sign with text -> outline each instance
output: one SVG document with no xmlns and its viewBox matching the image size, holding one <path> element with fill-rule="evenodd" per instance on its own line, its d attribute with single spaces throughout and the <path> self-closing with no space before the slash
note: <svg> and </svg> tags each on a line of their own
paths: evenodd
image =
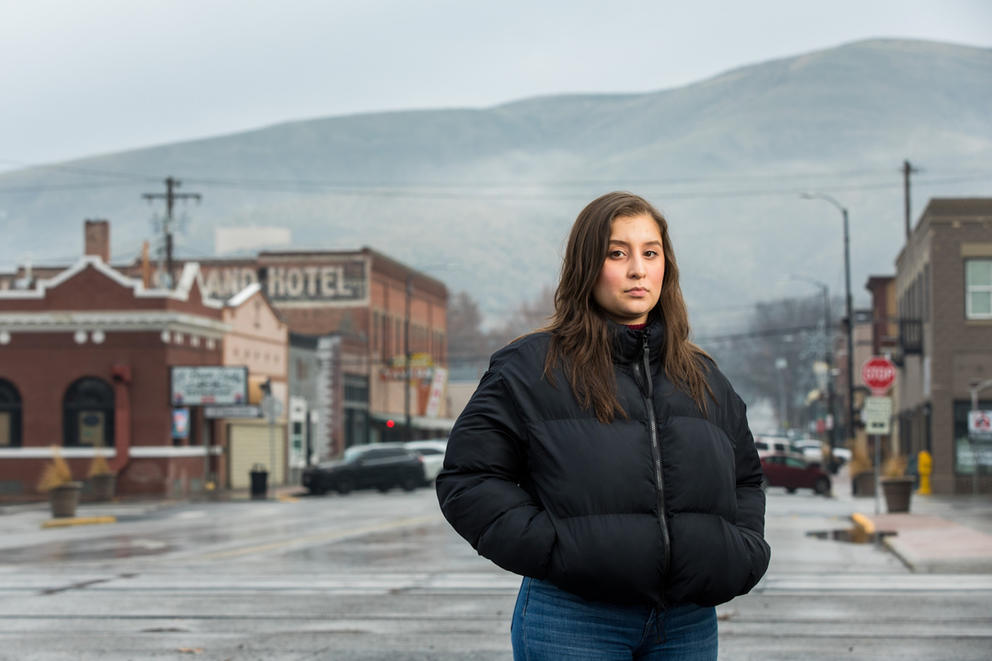
<svg viewBox="0 0 992 661">
<path fill-rule="evenodd" d="M 354 302 L 364 300 L 367 291 L 365 263 L 361 260 L 321 259 L 310 262 L 296 262 L 281 264 L 262 264 L 258 270 L 253 266 L 245 264 L 216 265 L 201 264 L 204 291 L 208 296 L 221 299 L 233 296 L 246 287 L 259 281 L 259 271 L 264 279 L 265 292 L 271 301 L 278 303 L 285 302 Z"/>
<path fill-rule="evenodd" d="M 208 419 L 243 418 L 258 418 L 262 417 L 262 411 L 259 406 L 251 405 L 238 405 L 216 406 L 204 406 L 204 417 Z"/>
<path fill-rule="evenodd" d="M 968 412 L 968 434 L 970 439 L 978 441 L 992 441 L 992 411 L 976 410 L 972 410 Z"/>
<path fill-rule="evenodd" d="M 248 371 L 246 367 L 196 366 L 172 366 L 171 373 L 170 399 L 173 406 L 183 406 L 213 404 L 228 405 L 241 404 L 247 401 Z"/>
<path fill-rule="evenodd" d="M 880 397 L 874 396 L 866 398 L 862 412 L 862 416 L 868 434 L 884 435 L 890 433 L 890 421 L 892 413 L 892 399 L 889 397 Z"/>
<path fill-rule="evenodd" d="M 875 395 L 883 395 L 888 391 L 895 379 L 896 373 L 894 364 L 889 360 L 882 356 L 874 356 L 863 364 L 861 371 L 862 378 L 864 382 L 872 391 Z"/>
</svg>

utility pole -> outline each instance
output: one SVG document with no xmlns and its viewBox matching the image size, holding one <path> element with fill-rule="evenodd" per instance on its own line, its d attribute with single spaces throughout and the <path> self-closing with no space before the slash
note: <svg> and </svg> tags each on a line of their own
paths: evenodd
<svg viewBox="0 0 992 661">
<path fill-rule="evenodd" d="M 150 202 L 157 199 L 163 199 L 166 203 L 166 215 L 163 225 L 163 230 L 165 237 L 166 263 L 166 271 L 169 289 L 173 286 L 173 242 L 172 229 L 174 204 L 176 200 L 194 199 L 199 202 L 203 197 L 198 193 L 177 193 L 176 189 L 181 186 L 181 182 L 170 176 L 165 179 L 166 193 L 145 193 L 141 196 Z"/>
<path fill-rule="evenodd" d="M 904 181 L 904 198 L 905 220 L 905 230 L 907 243 L 909 239 L 911 231 L 911 210 L 910 187 L 910 178 L 912 174 L 920 171 L 913 167 L 908 160 L 904 160 L 902 170 Z"/>
</svg>

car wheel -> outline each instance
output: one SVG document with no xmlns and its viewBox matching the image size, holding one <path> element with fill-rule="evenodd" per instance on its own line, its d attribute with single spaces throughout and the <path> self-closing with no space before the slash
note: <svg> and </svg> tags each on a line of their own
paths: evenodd
<svg viewBox="0 0 992 661">
<path fill-rule="evenodd" d="M 786 491 L 786 492 L 790 494 L 794 494 L 795 493 L 797 489 L 795 488 L 788 488 L 787 486 Z"/>
<path fill-rule="evenodd" d="M 825 495 L 829 494 L 830 490 L 830 481 L 825 477 L 819 477 L 814 485 L 814 492 L 819 495 Z"/>
<path fill-rule="evenodd" d="M 346 480 L 340 480 L 336 485 L 336 490 L 339 494 L 343 495 L 347 494 L 351 492 L 353 487 L 350 481 Z"/>
<path fill-rule="evenodd" d="M 402 481 L 401 486 L 403 490 L 409 492 L 415 490 L 419 485 L 419 481 L 411 476 L 406 478 Z"/>
<path fill-rule="evenodd" d="M 385 493 L 389 491 L 391 487 L 391 485 L 387 484 L 384 483 L 377 486 L 377 490 L 381 493 Z"/>
</svg>

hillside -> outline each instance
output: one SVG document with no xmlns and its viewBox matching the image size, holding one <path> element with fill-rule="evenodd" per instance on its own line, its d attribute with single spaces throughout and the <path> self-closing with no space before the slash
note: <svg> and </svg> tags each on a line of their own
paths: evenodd
<svg viewBox="0 0 992 661">
<path fill-rule="evenodd" d="M 161 192 L 165 176 L 181 178 L 184 191 L 203 193 L 203 204 L 182 207 L 188 218 L 178 239 L 180 255 L 212 255 L 214 227 L 279 225 L 291 228 L 295 245 L 347 249 L 369 245 L 436 276 L 454 291 L 467 290 L 493 321 L 555 279 L 562 244 L 572 219 L 586 202 L 602 192 L 623 187 L 649 197 L 670 217 L 687 296 L 697 325 L 732 325 L 735 311 L 748 302 L 806 289 L 789 279 L 792 273 L 823 280 L 838 294 L 843 284 L 840 220 L 836 210 L 824 203 L 799 200 L 801 190 L 832 193 L 850 209 L 855 301 L 860 300 L 867 275 L 890 272 L 904 236 L 900 166 L 905 158 L 922 169 L 913 184 L 914 220 L 930 196 L 992 196 L 992 50 L 918 41 L 874 40 L 744 67 L 677 89 L 626 95 L 571 95 L 527 99 L 489 108 L 377 113 L 299 121 L 208 139 L 158 146 L 0 175 L 0 218 L 6 239 L 0 247 L 0 266 L 70 260 L 80 253 L 83 218 L 110 218 L 115 256 L 129 260 L 153 233 L 153 216 L 163 210 L 140 199 L 143 192 Z"/>
</svg>

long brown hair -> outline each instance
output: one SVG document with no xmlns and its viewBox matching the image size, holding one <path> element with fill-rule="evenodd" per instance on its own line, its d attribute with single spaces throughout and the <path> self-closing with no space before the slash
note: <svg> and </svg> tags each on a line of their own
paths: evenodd
<svg viewBox="0 0 992 661">
<path fill-rule="evenodd" d="M 570 232 L 555 298 L 555 312 L 545 330 L 551 332 L 551 342 L 544 368 L 544 376 L 553 382 L 553 369 L 561 365 L 581 406 L 593 410 L 601 422 L 608 423 L 617 415 L 627 417 L 617 398 L 608 328 L 603 311 L 593 298 L 593 291 L 607 255 L 613 220 L 619 217 L 630 217 L 646 214 L 655 220 L 661 233 L 665 268 L 661 294 L 652 314 L 660 314 L 664 322 L 665 336 L 662 364 L 668 378 L 681 390 L 691 396 L 702 411 L 707 411 L 706 395 L 713 396 L 700 359 L 708 355 L 689 340 L 688 314 L 679 283 L 679 273 L 665 217 L 644 199 L 628 192 L 612 192 L 595 199 L 580 212 Z"/>
</svg>

